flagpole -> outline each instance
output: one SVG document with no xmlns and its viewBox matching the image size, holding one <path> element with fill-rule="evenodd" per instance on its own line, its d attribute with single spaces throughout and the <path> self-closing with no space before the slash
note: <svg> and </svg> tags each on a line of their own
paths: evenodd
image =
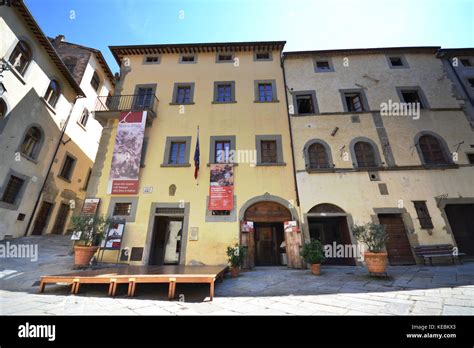
<svg viewBox="0 0 474 348">
<path fill-rule="evenodd" d="M 196 148 L 198 145 L 199 143 L 199 152 L 200 152 L 199 135 L 199 125 L 197 125 L 197 138 L 196 142 L 197 142 Z M 196 178 L 195 177 L 196 186 L 199 186 L 199 168 L 198 170 L 198 174 Z M 200 162 L 200 153 L 199 155 L 199 162 Z M 200 167 L 200 163 L 199 163 L 199 167 Z"/>
</svg>

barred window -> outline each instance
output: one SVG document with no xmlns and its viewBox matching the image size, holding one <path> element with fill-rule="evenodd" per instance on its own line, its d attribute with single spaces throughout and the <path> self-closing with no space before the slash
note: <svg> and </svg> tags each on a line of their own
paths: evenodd
<svg viewBox="0 0 474 348">
<path fill-rule="evenodd" d="M 315 144 L 310 145 L 308 149 L 309 163 L 309 167 L 312 169 L 329 168 L 329 164 L 328 155 L 326 149 L 323 144 L 317 143 L 313 143 Z"/>
<path fill-rule="evenodd" d="M 1 199 L 3 202 L 11 204 L 15 204 L 16 201 L 20 193 L 25 181 L 22 179 L 13 175 L 11 175 L 9 180 L 6 186 Z"/>
<path fill-rule="evenodd" d="M 354 150 L 358 167 L 364 168 L 373 167 L 377 167 L 377 162 L 374 148 L 372 144 L 362 141 L 358 141 L 354 146 Z"/>
<path fill-rule="evenodd" d="M 416 212 L 422 229 L 432 229 L 433 227 L 432 221 L 427 208 L 426 201 L 413 201 Z"/>
</svg>

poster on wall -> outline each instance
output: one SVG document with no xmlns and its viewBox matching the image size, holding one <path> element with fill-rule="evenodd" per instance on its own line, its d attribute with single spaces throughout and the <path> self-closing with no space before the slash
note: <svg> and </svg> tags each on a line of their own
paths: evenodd
<svg viewBox="0 0 474 348">
<path fill-rule="evenodd" d="M 210 177 L 210 190 L 208 211 L 217 211 L 221 210 L 228 211 L 232 210 L 234 205 L 233 194 L 234 179 L 233 172 L 233 165 L 229 164 L 211 164 Z"/>
<path fill-rule="evenodd" d="M 95 216 L 97 212 L 100 202 L 100 198 L 86 198 L 84 202 L 81 212 L 80 216 Z"/>
<path fill-rule="evenodd" d="M 102 240 L 101 249 L 108 250 L 119 250 L 121 247 L 123 237 L 124 233 L 125 223 L 123 222 L 117 222 L 109 224 L 105 238 Z"/>
<path fill-rule="evenodd" d="M 243 232 L 254 232 L 254 222 L 252 221 L 242 221 L 242 225 L 241 230 Z"/>
<path fill-rule="evenodd" d="M 298 232 L 300 231 L 298 226 L 297 225 L 297 221 L 285 221 L 284 224 L 284 231 L 287 232 Z"/>
<path fill-rule="evenodd" d="M 139 111 L 137 112 L 127 111 L 120 114 L 112 157 L 112 161 L 107 192 L 109 194 L 137 194 L 139 185 L 139 174 L 142 148 L 143 144 L 145 126 L 147 115 L 147 111 Z"/>
</svg>

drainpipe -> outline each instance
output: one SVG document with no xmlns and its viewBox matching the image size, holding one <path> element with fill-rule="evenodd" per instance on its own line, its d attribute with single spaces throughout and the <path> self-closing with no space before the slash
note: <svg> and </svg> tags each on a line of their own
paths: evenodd
<svg viewBox="0 0 474 348">
<path fill-rule="evenodd" d="M 76 96 L 65 122 L 61 130 L 60 137 L 56 147 L 52 158 L 50 163 L 40 190 L 36 199 L 31 216 L 30 217 L 25 231 L 24 236 L 27 236 L 40 201 L 50 172 L 55 160 L 61 144 L 65 134 L 66 129 L 70 119 L 76 102 L 81 96 Z"/>
<path fill-rule="evenodd" d="M 282 54 L 280 54 L 280 62 L 282 70 L 284 83 L 285 96 L 286 106 L 288 121 L 290 137 L 290 139 L 291 155 L 293 168 L 293 176 L 296 193 L 296 200 L 297 206 L 300 206 L 299 194 L 297 181 L 296 174 L 296 168 L 294 156 L 295 156 L 293 140 L 293 136 L 291 122 L 291 116 L 289 111 L 288 92 L 287 94 L 288 89 L 286 80 L 286 76 L 285 72 L 284 63 L 282 58 Z"/>
</svg>

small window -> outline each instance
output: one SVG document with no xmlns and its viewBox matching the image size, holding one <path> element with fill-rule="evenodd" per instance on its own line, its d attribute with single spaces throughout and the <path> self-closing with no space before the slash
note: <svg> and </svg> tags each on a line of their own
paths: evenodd
<svg viewBox="0 0 474 348">
<path fill-rule="evenodd" d="M 185 162 L 186 142 L 171 142 L 170 149 L 168 164 L 185 164 Z"/>
<path fill-rule="evenodd" d="M 57 82 L 55 80 L 51 80 L 51 81 L 45 94 L 44 98 L 50 106 L 55 107 L 59 98 L 60 92 L 59 86 Z"/>
<path fill-rule="evenodd" d="M 16 204 L 15 203 L 18 198 L 25 181 L 17 176 L 11 175 L 3 193 L 2 197 L 2 201 L 6 203 L 12 204 Z"/>
<path fill-rule="evenodd" d="M 131 213 L 132 203 L 115 203 L 113 214 L 113 216 L 130 216 Z"/>
<path fill-rule="evenodd" d="M 146 56 L 145 59 L 145 63 L 152 64 L 158 64 L 160 61 L 159 56 Z"/>
<path fill-rule="evenodd" d="M 266 102 L 273 101 L 273 91 L 272 84 L 270 83 L 259 83 L 258 86 L 258 97 L 259 95 L 258 101 L 262 102 Z"/>
<path fill-rule="evenodd" d="M 464 67 L 472 67 L 472 66 L 471 62 L 469 58 L 464 58 L 460 59 L 461 62 Z"/>
<path fill-rule="evenodd" d="M 92 169 L 90 167 L 86 176 L 86 178 L 84 182 L 83 190 L 86 191 L 87 191 L 91 177 L 92 173 Z"/>
<path fill-rule="evenodd" d="M 100 78 L 98 73 L 96 72 L 94 72 L 91 82 L 91 85 L 95 91 L 98 91 L 100 84 Z"/>
<path fill-rule="evenodd" d="M 474 88 L 474 78 L 468 78 L 468 82 L 471 88 Z"/>
<path fill-rule="evenodd" d="M 328 168 L 330 167 L 329 163 L 328 156 L 326 149 L 323 144 L 317 143 L 311 144 L 308 149 L 309 165 L 310 169 L 319 169 Z"/>
<path fill-rule="evenodd" d="M 419 91 L 415 90 L 401 90 L 400 93 L 402 98 L 402 102 L 407 103 L 415 104 L 419 103 L 421 109 L 423 109 L 426 107 L 420 95 Z"/>
<path fill-rule="evenodd" d="M 403 68 L 408 67 L 407 63 L 404 57 L 402 56 L 391 56 L 387 57 L 390 68 Z"/>
<path fill-rule="evenodd" d="M 217 62 L 232 62 L 234 58 L 234 55 L 231 53 L 218 53 L 217 56 Z"/>
<path fill-rule="evenodd" d="M 425 164 L 432 165 L 437 165 L 450 164 L 446 157 L 441 142 L 435 137 L 431 135 L 427 134 L 420 137 L 418 141 L 418 145 Z"/>
<path fill-rule="evenodd" d="M 213 163 L 229 163 L 230 158 L 231 142 L 229 141 L 215 141 L 215 162 Z"/>
<path fill-rule="evenodd" d="M 316 64 L 317 70 L 323 71 L 327 71 L 331 70 L 331 67 L 329 61 L 317 61 Z"/>
<path fill-rule="evenodd" d="M 378 166 L 376 158 L 375 150 L 372 144 L 368 142 L 360 141 L 354 145 L 354 150 L 356 158 L 357 166 L 360 168 L 369 168 Z"/>
<path fill-rule="evenodd" d="M 469 164 L 474 164 L 474 153 L 467 153 L 467 155 L 466 153 Z"/>
<path fill-rule="evenodd" d="M 314 114 L 315 110 L 312 95 L 308 94 L 302 94 L 296 96 L 297 112 L 298 115 L 310 114 Z"/>
<path fill-rule="evenodd" d="M 255 55 L 255 60 L 258 61 L 265 61 L 272 60 L 271 53 L 269 52 L 256 52 Z"/>
<path fill-rule="evenodd" d="M 180 63 L 192 63 L 196 62 L 196 56 L 194 55 L 181 55 L 180 58 Z"/>
<path fill-rule="evenodd" d="M 82 115 L 81 113 L 81 117 L 79 119 L 79 124 L 84 127 L 86 127 L 89 117 L 89 111 L 86 109 L 84 109 Z"/>
<path fill-rule="evenodd" d="M 432 220 L 427 208 L 426 201 L 413 201 L 414 205 L 417 215 L 419 221 L 422 229 L 432 229 L 433 227 Z"/>
<path fill-rule="evenodd" d="M 276 163 L 278 162 L 277 149 L 277 142 L 273 140 L 269 141 L 270 140 L 262 140 L 260 144 L 261 148 L 261 159 L 262 163 Z"/>
<path fill-rule="evenodd" d="M 348 113 L 349 112 L 360 112 L 365 111 L 362 99 L 361 93 L 355 92 L 353 93 L 346 93 L 345 92 L 344 97 L 346 104 Z"/>
<path fill-rule="evenodd" d="M 21 153 L 29 158 L 36 159 L 38 155 L 39 150 L 42 139 L 42 133 L 38 127 L 30 127 L 26 133 L 24 138 L 20 149 Z"/>
<path fill-rule="evenodd" d="M 66 155 L 63 165 L 63 166 L 60 172 L 59 176 L 63 178 L 64 179 L 69 180 L 71 179 L 76 160 L 72 157 L 68 155 Z"/>
<path fill-rule="evenodd" d="M 216 97 L 215 101 L 218 102 L 229 102 L 233 101 L 232 98 L 232 84 L 230 83 L 224 83 L 222 84 L 218 84 L 216 88 Z"/>
<path fill-rule="evenodd" d="M 176 98 L 175 102 L 178 104 L 183 104 L 190 103 L 192 102 L 191 93 L 191 86 L 178 86 L 177 89 Z"/>
<path fill-rule="evenodd" d="M 30 48 L 26 42 L 21 40 L 17 44 L 14 49 L 9 59 L 10 64 L 14 66 L 16 70 L 20 73 L 23 77 L 32 59 L 32 53 Z"/>
<path fill-rule="evenodd" d="M 77 58 L 73 57 L 68 57 L 64 59 L 64 63 L 69 71 L 72 73 L 73 73 L 77 64 Z"/>
</svg>

